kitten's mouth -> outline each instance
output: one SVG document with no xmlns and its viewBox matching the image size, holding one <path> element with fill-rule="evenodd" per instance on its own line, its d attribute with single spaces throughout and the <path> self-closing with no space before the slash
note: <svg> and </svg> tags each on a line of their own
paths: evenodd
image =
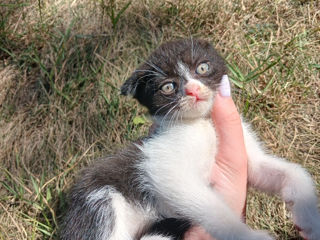
<svg viewBox="0 0 320 240">
<path fill-rule="evenodd" d="M 206 97 L 201 97 L 197 96 L 195 100 L 196 103 L 199 102 L 203 101 L 207 101 L 209 99 Z"/>
<path fill-rule="evenodd" d="M 209 93 L 208 95 L 190 96 L 186 96 L 182 104 L 184 110 L 188 112 L 190 112 L 190 111 L 195 113 L 198 112 L 206 112 L 211 106 L 212 100 L 211 102 L 212 97 Z"/>
<path fill-rule="evenodd" d="M 201 96 L 198 95 L 194 96 L 187 96 L 186 99 L 188 101 L 191 103 L 196 104 L 202 102 L 207 102 L 210 98 L 210 96 L 205 95 Z"/>
</svg>

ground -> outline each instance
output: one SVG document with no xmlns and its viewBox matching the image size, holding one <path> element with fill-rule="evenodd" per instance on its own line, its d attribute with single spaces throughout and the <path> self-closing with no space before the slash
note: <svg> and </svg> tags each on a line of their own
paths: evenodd
<svg viewBox="0 0 320 240">
<path fill-rule="evenodd" d="M 156 0 L 131 1 L 127 0 L 81 0 L 77 1 L 57 0 L 3 0 L 0 4 L 0 77 L 0 239 L 57 239 L 57 224 L 65 205 L 65 194 L 79 169 L 99 157 L 115 151 L 127 143 L 145 134 L 150 125 L 146 111 L 134 101 L 119 95 L 119 87 L 131 73 L 155 47 L 168 40 L 184 37 L 197 37 L 209 40 L 227 61 L 229 68 L 229 75 L 233 83 L 233 97 L 243 116 L 249 120 L 260 137 L 270 151 L 293 162 L 301 163 L 312 174 L 319 192 L 320 185 L 320 2 L 309 0 L 276 1 L 262 0 L 221 1 L 215 0 Z M 285 206 L 279 199 L 250 191 L 247 209 L 247 221 L 250 227 L 269 230 L 279 239 L 299 239 Z"/>
</svg>

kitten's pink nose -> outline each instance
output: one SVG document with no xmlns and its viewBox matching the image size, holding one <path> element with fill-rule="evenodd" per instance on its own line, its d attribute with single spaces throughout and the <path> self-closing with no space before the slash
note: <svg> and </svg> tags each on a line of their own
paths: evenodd
<svg viewBox="0 0 320 240">
<path fill-rule="evenodd" d="M 193 96 L 197 98 L 197 100 L 199 99 L 200 87 L 198 84 L 188 84 L 185 89 L 185 91 L 186 95 Z"/>
</svg>

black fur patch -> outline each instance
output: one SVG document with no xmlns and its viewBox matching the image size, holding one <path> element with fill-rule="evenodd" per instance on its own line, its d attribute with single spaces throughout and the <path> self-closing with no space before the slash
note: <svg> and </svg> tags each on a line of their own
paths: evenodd
<svg viewBox="0 0 320 240">
<path fill-rule="evenodd" d="M 146 235 L 156 234 L 170 237 L 175 240 L 182 240 L 184 235 L 187 231 L 192 225 L 191 224 L 188 220 L 172 218 L 168 218 L 161 220 L 153 224 L 149 230 L 147 231 Z"/>
</svg>

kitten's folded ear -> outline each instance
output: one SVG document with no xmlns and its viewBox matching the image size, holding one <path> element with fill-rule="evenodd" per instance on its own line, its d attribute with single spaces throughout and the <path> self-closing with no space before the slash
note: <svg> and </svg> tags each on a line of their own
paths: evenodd
<svg viewBox="0 0 320 240">
<path fill-rule="evenodd" d="M 133 96 L 135 95 L 138 84 L 138 77 L 137 73 L 133 73 L 131 77 L 129 77 L 121 87 L 121 95 L 125 95 L 125 96 L 129 95 Z"/>
</svg>

